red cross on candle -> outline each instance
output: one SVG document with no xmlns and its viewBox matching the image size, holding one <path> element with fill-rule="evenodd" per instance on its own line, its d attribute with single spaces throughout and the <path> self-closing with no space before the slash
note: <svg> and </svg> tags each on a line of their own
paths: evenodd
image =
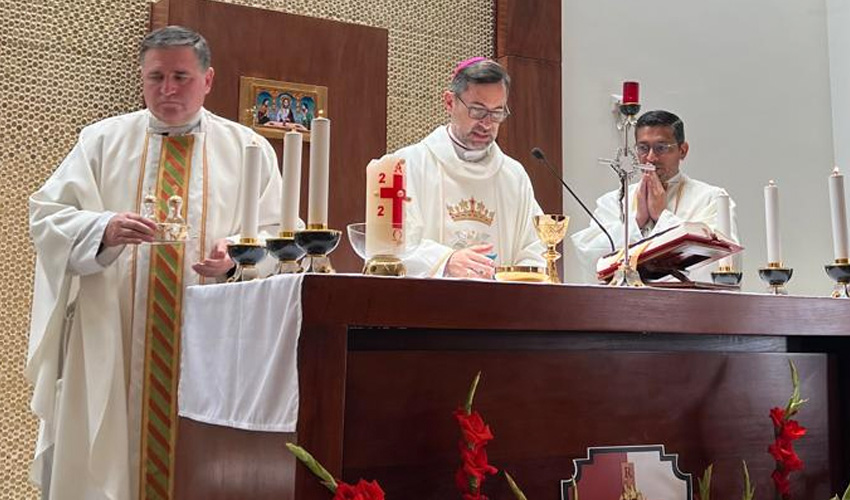
<svg viewBox="0 0 850 500">
<path fill-rule="evenodd" d="M 385 199 L 392 199 L 392 223 L 394 228 L 401 228 L 403 220 L 403 203 L 406 199 L 406 192 L 404 188 L 404 176 L 396 172 L 393 176 L 393 183 L 392 187 L 380 188 L 380 198 Z"/>
</svg>

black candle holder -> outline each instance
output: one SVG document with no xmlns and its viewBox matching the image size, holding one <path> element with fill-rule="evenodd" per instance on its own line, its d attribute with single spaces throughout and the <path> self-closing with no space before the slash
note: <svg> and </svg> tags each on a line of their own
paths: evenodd
<svg viewBox="0 0 850 500">
<path fill-rule="evenodd" d="M 256 266 L 266 255 L 266 249 L 264 245 L 257 240 L 252 238 L 242 238 L 239 243 L 228 244 L 227 251 L 230 257 L 237 265 L 234 275 L 227 282 L 234 282 L 249 281 L 258 278 L 258 271 Z"/>
</svg>

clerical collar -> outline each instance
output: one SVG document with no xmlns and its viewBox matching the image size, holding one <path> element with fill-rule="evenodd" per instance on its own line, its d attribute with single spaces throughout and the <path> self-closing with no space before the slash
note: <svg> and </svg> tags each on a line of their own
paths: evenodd
<svg viewBox="0 0 850 500">
<path fill-rule="evenodd" d="M 681 172 L 682 171 L 678 172 L 672 177 L 665 182 L 664 185 L 665 190 L 669 190 L 670 186 L 676 185 L 684 180 Z"/>
<path fill-rule="evenodd" d="M 469 162 L 479 162 L 485 159 L 489 155 L 492 145 L 492 144 L 481 150 L 473 150 L 468 148 L 459 141 L 455 136 L 452 130 L 451 125 L 447 125 L 446 127 L 454 150 L 459 159 Z"/>
<path fill-rule="evenodd" d="M 152 112 L 150 115 L 149 128 L 152 133 L 166 135 L 175 136 L 184 135 L 194 130 L 199 126 L 203 112 L 203 107 L 185 124 L 176 126 L 169 125 L 156 118 Z"/>
</svg>

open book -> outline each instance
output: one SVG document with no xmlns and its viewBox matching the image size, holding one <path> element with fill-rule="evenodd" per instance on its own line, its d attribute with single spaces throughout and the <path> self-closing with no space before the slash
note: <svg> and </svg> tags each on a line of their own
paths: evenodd
<svg viewBox="0 0 850 500">
<path fill-rule="evenodd" d="M 631 244 L 630 249 L 630 260 L 634 262 L 643 280 L 647 281 L 658 280 L 672 275 L 682 280 L 682 272 L 705 265 L 743 250 L 742 247 L 723 235 L 712 231 L 706 224 L 697 222 L 686 222 Z M 622 262 L 622 250 L 601 257 L 597 263 L 597 277 L 601 282 L 610 280 Z"/>
</svg>

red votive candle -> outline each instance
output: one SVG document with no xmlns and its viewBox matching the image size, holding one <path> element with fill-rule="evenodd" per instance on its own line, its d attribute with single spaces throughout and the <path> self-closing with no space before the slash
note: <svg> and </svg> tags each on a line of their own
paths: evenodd
<svg viewBox="0 0 850 500">
<path fill-rule="evenodd" d="M 639 83 L 634 81 L 627 81 L 623 83 L 623 93 L 622 104 L 639 104 Z"/>
</svg>

